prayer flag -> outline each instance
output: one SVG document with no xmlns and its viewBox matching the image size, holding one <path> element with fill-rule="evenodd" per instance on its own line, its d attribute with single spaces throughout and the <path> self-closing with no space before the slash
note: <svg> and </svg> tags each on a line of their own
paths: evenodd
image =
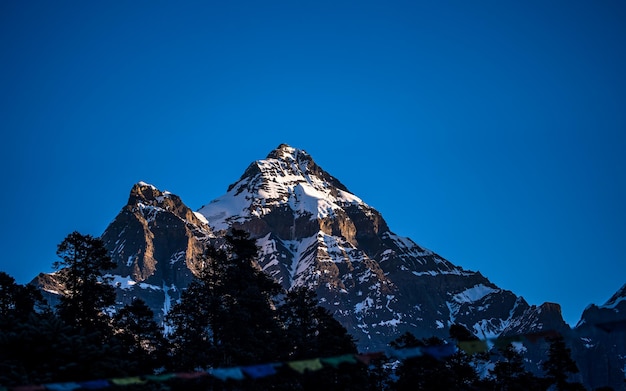
<svg viewBox="0 0 626 391">
<path fill-rule="evenodd" d="M 458 345 L 461 350 L 468 354 L 483 353 L 488 351 L 488 346 L 486 341 L 482 340 L 473 340 L 469 341 L 459 341 Z"/>
<path fill-rule="evenodd" d="M 209 375 L 208 374 L 207 372 L 196 371 L 198 372 L 191 372 L 175 373 L 176 377 L 183 379 L 194 379 Z"/>
<path fill-rule="evenodd" d="M 540 339 L 559 336 L 559 333 L 553 330 L 545 330 L 547 331 L 542 331 L 531 333 L 526 334 L 524 335 L 531 343 L 535 343 Z"/>
<path fill-rule="evenodd" d="M 109 380 L 113 383 L 113 384 L 122 386 L 140 384 L 146 384 L 144 383 L 148 382 L 140 377 L 127 377 L 125 378 L 113 378 Z"/>
<path fill-rule="evenodd" d="M 393 357 L 397 358 L 401 360 L 409 358 L 421 356 L 423 355 L 422 348 L 420 347 L 413 347 L 411 348 L 401 349 L 399 350 L 395 350 L 391 353 Z"/>
<path fill-rule="evenodd" d="M 345 363 L 354 364 L 357 362 L 353 354 L 347 354 L 341 356 L 322 358 L 321 361 L 323 364 L 327 364 L 332 366 L 333 367 L 338 367 L 340 364 Z"/>
<path fill-rule="evenodd" d="M 276 374 L 275 364 L 264 364 L 262 365 L 258 365 L 243 367 L 241 368 L 244 373 L 249 376 L 253 378 L 259 378 L 268 376 Z"/>
<path fill-rule="evenodd" d="M 177 375 L 170 373 L 166 374 L 152 375 L 148 375 L 144 376 L 145 379 L 151 381 L 159 382 L 168 380 L 173 378 Z"/>
<path fill-rule="evenodd" d="M 81 388 L 81 386 L 77 383 L 72 382 L 69 382 L 65 383 L 56 383 L 46 384 L 46 389 L 52 391 L 72 391 Z"/>
<path fill-rule="evenodd" d="M 286 363 L 291 368 L 300 373 L 304 373 L 306 371 L 315 371 L 319 370 L 323 368 L 322 364 L 319 358 L 315 359 L 307 360 L 294 361 Z"/>
<path fill-rule="evenodd" d="M 374 353 L 369 353 L 359 354 L 354 357 L 363 363 L 363 364 L 368 365 L 369 365 L 372 360 L 378 359 L 383 357 L 385 355 L 381 352 L 372 352 Z"/>
<path fill-rule="evenodd" d="M 218 368 L 211 369 L 207 372 L 220 380 L 225 381 L 228 379 L 241 380 L 245 379 L 240 367 L 235 367 L 233 368 Z"/>
<path fill-rule="evenodd" d="M 82 388 L 91 389 L 97 389 L 106 388 L 110 386 L 110 384 L 107 380 L 101 379 L 103 380 L 95 380 L 83 382 L 79 382 L 79 384 Z"/>
<path fill-rule="evenodd" d="M 499 337 L 493 340 L 494 346 L 498 349 L 503 349 L 510 344 L 514 342 L 522 342 L 524 337 L 520 336 L 505 336 L 503 337 Z"/>
<path fill-rule="evenodd" d="M 432 346 L 424 347 L 422 350 L 424 353 L 433 356 L 434 358 L 441 359 L 453 355 L 456 351 L 456 347 L 451 344 L 443 344 L 445 345 Z"/>
</svg>

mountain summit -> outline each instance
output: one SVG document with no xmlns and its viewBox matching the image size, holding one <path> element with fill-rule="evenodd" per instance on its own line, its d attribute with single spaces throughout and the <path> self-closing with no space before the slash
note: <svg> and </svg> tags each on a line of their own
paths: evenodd
<svg viewBox="0 0 626 391">
<path fill-rule="evenodd" d="M 304 220 L 323 219 L 333 214 L 334 211 L 350 204 L 363 204 L 359 198 L 348 192 L 347 188 L 336 179 L 318 166 L 306 152 L 281 143 L 278 148 L 271 152 L 266 159 L 253 162 L 236 183 L 230 185 L 226 194 L 198 210 L 210 220 L 212 226 L 217 229 L 226 229 L 234 224 L 241 224 L 255 217 L 259 218 L 275 212 L 283 207 L 292 210 L 294 218 Z"/>
<path fill-rule="evenodd" d="M 282 144 L 264 159 L 253 162 L 237 182 L 229 186 L 226 194 L 199 209 L 215 233 L 233 227 L 249 231 L 260 247 L 259 266 L 287 289 L 303 285 L 316 289 L 322 303 L 356 336 L 362 348 L 380 348 L 396 336 L 408 330 L 419 336 L 446 335 L 448 326 L 454 322 L 462 323 L 479 336 L 494 336 L 517 324 L 516 320 L 534 308 L 511 292 L 498 288 L 479 273 L 465 270 L 413 242 L 392 232 L 379 212 L 350 192 L 340 181 L 318 166 L 307 152 Z M 542 315 L 532 327 L 539 328 L 546 322 L 561 324 L 560 314 L 537 311 Z"/>
</svg>

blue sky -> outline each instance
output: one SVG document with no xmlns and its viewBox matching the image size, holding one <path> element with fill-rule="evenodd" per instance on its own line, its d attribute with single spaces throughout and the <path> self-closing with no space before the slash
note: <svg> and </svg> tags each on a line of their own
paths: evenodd
<svg viewBox="0 0 626 391">
<path fill-rule="evenodd" d="M 626 153 L 626 5 L 621 1 L 438 1 L 434 2 L 358 1 L 213 2 L 125 1 L 14 1 L 0 2 L 0 158 L 1 246 L 0 268 L 24 284 L 41 271 L 51 271 L 57 244 L 73 230 L 98 236 L 126 203 L 131 186 L 140 179 L 177 194 L 194 210 L 223 194 L 253 160 L 261 159 L 282 142 L 307 151 L 323 167 L 384 216 L 393 231 L 435 251 L 456 264 L 481 272 L 496 284 L 526 298 L 532 305 L 548 301 L 561 303 L 566 320 L 574 324 L 588 303 L 603 303 L 626 282 Z"/>
</svg>

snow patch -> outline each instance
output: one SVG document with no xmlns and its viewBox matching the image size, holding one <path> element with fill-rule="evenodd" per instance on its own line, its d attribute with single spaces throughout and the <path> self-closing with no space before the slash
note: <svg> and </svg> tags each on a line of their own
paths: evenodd
<svg viewBox="0 0 626 391">
<path fill-rule="evenodd" d="M 620 297 L 615 300 L 611 302 L 601 306 L 598 308 L 607 309 L 615 309 L 619 303 L 623 302 L 621 301 L 626 301 L 626 297 Z"/>
<path fill-rule="evenodd" d="M 363 301 L 356 304 L 355 305 L 355 313 L 360 313 L 365 311 L 369 308 L 370 308 L 374 306 L 374 302 L 372 298 L 368 297 L 366 297 Z"/>
<path fill-rule="evenodd" d="M 488 287 L 482 284 L 478 284 L 471 288 L 465 290 L 453 296 L 453 300 L 458 303 L 472 303 L 480 300 L 486 296 L 492 293 L 497 293 L 501 290 Z"/>
<path fill-rule="evenodd" d="M 110 284 L 114 286 L 125 290 L 130 289 L 137 283 L 129 276 L 124 277 L 119 275 L 107 275 L 104 277 L 111 277 L 112 279 L 110 283 Z"/>
<path fill-rule="evenodd" d="M 196 211 L 193 212 L 196 217 L 197 218 L 203 223 L 207 225 L 209 225 L 209 223 L 206 217 L 202 214 Z"/>
<path fill-rule="evenodd" d="M 158 190 L 154 185 L 147 183 L 143 181 L 141 181 L 136 184 L 142 187 L 149 187 L 155 190 Z"/>
</svg>

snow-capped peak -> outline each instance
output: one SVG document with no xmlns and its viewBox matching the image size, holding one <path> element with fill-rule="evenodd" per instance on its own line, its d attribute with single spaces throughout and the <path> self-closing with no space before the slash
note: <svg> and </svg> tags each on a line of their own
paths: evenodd
<svg viewBox="0 0 626 391">
<path fill-rule="evenodd" d="M 143 181 L 138 181 L 136 185 L 140 187 L 149 187 L 155 190 L 157 190 L 157 189 L 154 185 L 147 183 Z"/>
<path fill-rule="evenodd" d="M 334 211 L 349 205 L 365 205 L 361 199 L 349 192 L 343 184 L 319 167 L 305 151 L 282 144 L 264 159 L 253 162 L 238 181 L 230 186 L 226 194 L 201 208 L 199 212 L 204 215 L 215 229 L 226 229 L 230 224 L 243 221 L 250 217 L 261 217 L 277 209 L 288 208 L 294 212 L 294 218 L 305 217 L 312 219 L 319 219 L 334 215 Z"/>
</svg>

